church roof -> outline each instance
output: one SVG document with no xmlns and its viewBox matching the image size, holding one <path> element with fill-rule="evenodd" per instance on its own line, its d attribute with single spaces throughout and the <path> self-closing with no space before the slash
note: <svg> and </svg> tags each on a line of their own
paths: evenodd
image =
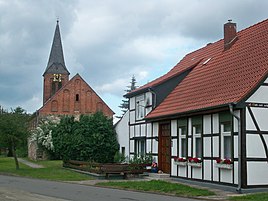
<svg viewBox="0 0 268 201">
<path fill-rule="evenodd" d="M 60 32 L 58 20 L 57 23 L 54 35 L 53 41 L 49 58 L 48 63 L 46 69 L 44 73 L 45 74 L 49 73 L 50 74 L 70 74 L 65 65 L 62 45 Z"/>
</svg>

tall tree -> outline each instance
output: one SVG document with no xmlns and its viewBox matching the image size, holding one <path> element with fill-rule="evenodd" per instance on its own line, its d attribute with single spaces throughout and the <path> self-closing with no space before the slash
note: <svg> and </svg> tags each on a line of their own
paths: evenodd
<svg viewBox="0 0 268 201">
<path fill-rule="evenodd" d="M 136 82 L 137 84 L 135 76 L 133 74 L 130 84 L 131 85 L 126 87 L 128 88 L 125 90 L 124 91 L 128 93 L 136 89 L 137 88 L 139 87 L 137 85 L 136 87 Z M 120 107 L 122 112 L 123 112 L 123 114 L 127 111 L 129 107 L 129 103 L 128 98 L 127 100 L 126 98 L 122 100 L 122 102 L 119 107 Z"/>
<path fill-rule="evenodd" d="M 1 110 L 0 117 L 0 138 L 1 144 L 3 144 L 7 146 L 7 147 L 11 147 L 12 153 L 15 161 L 16 169 L 19 169 L 19 165 L 17 157 L 16 148 L 21 145 L 27 141 L 28 133 L 28 120 L 29 116 L 27 114 L 25 110 L 20 107 L 15 108 L 17 109 L 11 109 L 11 113 L 6 110 Z"/>
</svg>

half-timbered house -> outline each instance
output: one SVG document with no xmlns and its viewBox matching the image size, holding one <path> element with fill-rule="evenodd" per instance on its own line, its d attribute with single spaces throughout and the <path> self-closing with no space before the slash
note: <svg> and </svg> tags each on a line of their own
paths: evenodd
<svg viewBox="0 0 268 201">
<path fill-rule="evenodd" d="M 158 163 L 159 169 L 173 177 L 219 183 L 236 186 L 240 189 L 255 186 L 268 186 L 268 151 L 267 147 L 268 139 L 268 38 L 268 19 L 238 32 L 236 31 L 236 24 L 230 21 L 224 25 L 224 38 L 188 54 L 174 67 L 166 74 L 126 95 L 130 102 L 129 114 L 130 122 L 130 155 L 151 153 Z"/>
</svg>

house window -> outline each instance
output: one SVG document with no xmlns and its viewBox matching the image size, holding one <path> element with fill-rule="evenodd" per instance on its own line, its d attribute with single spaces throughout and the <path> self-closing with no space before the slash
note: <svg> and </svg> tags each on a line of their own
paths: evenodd
<svg viewBox="0 0 268 201">
<path fill-rule="evenodd" d="M 121 152 L 122 156 L 126 157 L 125 156 L 125 147 L 121 147 Z"/>
<path fill-rule="evenodd" d="M 193 128 L 194 145 L 194 149 L 195 157 L 200 158 L 202 157 L 202 145 L 201 130 L 201 125 L 194 125 Z"/>
<path fill-rule="evenodd" d="M 145 154 L 146 146 L 145 139 L 143 138 L 139 139 L 136 139 L 135 142 L 135 154 L 138 156 L 144 156 Z"/>
<path fill-rule="evenodd" d="M 75 100 L 78 101 L 79 101 L 79 94 L 76 94 Z"/>
<path fill-rule="evenodd" d="M 143 95 L 136 97 L 136 119 L 139 120 L 143 119 L 145 115 L 145 104 L 144 95 Z"/>
<path fill-rule="evenodd" d="M 186 157 L 187 155 L 187 144 L 186 133 L 187 131 L 186 126 L 182 126 L 178 127 L 180 142 L 180 157 Z"/>
<path fill-rule="evenodd" d="M 232 148 L 231 143 L 232 145 L 231 132 L 231 122 L 225 122 L 221 124 L 222 142 L 223 140 L 222 152 L 223 158 L 227 158 L 230 159 L 231 157 L 231 152 Z"/>
</svg>

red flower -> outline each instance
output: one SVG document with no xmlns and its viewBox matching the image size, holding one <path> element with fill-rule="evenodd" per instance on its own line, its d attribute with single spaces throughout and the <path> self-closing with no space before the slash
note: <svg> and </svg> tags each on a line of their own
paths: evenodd
<svg viewBox="0 0 268 201">
<path fill-rule="evenodd" d="M 174 157 L 174 161 L 179 162 L 186 162 L 186 159 L 181 157 Z"/>
<path fill-rule="evenodd" d="M 202 162 L 199 158 L 195 157 L 193 158 L 188 158 L 188 161 L 191 163 L 201 163 Z"/>
<path fill-rule="evenodd" d="M 221 164 L 232 164 L 232 161 L 230 159 L 224 158 L 226 159 L 222 159 L 218 158 L 220 159 L 216 159 L 216 163 Z"/>
</svg>

